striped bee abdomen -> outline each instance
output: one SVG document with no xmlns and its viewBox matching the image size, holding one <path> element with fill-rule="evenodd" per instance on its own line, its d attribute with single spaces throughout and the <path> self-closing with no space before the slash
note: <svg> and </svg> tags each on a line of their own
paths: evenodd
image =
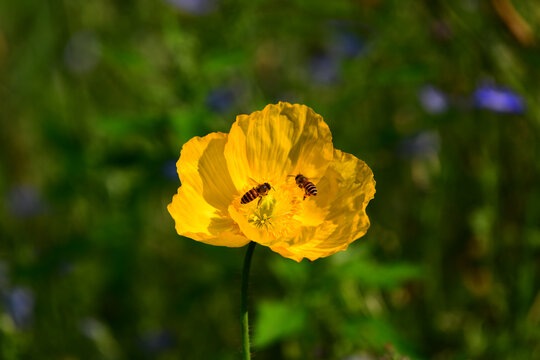
<svg viewBox="0 0 540 360">
<path fill-rule="evenodd" d="M 259 195 L 255 188 L 252 188 L 242 196 L 241 200 L 241 204 L 246 204 L 256 199 Z"/>
<path fill-rule="evenodd" d="M 309 181 L 306 181 L 304 185 L 306 195 L 312 196 L 316 196 L 317 194 L 317 189 L 313 183 Z"/>
</svg>

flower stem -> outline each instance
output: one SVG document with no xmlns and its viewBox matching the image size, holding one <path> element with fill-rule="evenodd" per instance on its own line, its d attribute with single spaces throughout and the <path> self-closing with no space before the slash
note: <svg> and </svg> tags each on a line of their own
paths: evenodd
<svg viewBox="0 0 540 360">
<path fill-rule="evenodd" d="M 243 360 L 251 360 L 250 347 L 249 327 L 248 314 L 248 284 L 250 267 L 251 263 L 251 259 L 253 254 L 256 243 L 252 241 L 249 243 L 247 251 L 244 260 L 243 271 L 242 275 L 241 296 L 241 307 L 242 329 L 242 344 Z"/>
</svg>

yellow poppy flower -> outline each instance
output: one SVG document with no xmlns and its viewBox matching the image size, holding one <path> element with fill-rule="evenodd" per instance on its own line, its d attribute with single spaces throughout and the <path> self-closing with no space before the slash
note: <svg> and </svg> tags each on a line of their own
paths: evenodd
<svg viewBox="0 0 540 360">
<path fill-rule="evenodd" d="M 307 106 L 281 102 L 248 115 L 238 116 L 229 133 L 212 133 L 204 137 L 194 137 L 183 146 L 177 165 L 181 186 L 168 207 L 169 212 L 175 221 L 178 234 L 212 245 L 235 247 L 243 246 L 252 241 L 268 247 L 285 257 L 300 261 L 304 258 L 312 260 L 330 255 L 347 248 L 349 244 L 366 233 L 370 223 L 365 209 L 375 192 L 375 183 L 371 169 L 362 161 L 354 156 L 333 148 L 331 133 L 323 118 Z M 317 196 L 305 196 L 306 190 L 296 184 L 295 177 L 301 173 L 316 186 Z M 249 195 L 244 200 L 253 200 L 243 204 L 242 199 L 246 193 L 265 182 L 272 186 L 265 196 Z"/>
</svg>

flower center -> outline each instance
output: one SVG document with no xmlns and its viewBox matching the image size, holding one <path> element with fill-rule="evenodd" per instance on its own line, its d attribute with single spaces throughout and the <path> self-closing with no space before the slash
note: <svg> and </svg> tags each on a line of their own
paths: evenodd
<svg viewBox="0 0 540 360">
<path fill-rule="evenodd" d="M 237 200 L 235 203 L 238 210 L 247 220 L 248 224 L 259 230 L 265 231 L 271 238 L 275 239 L 292 236 L 299 228 L 302 223 L 295 217 L 300 213 L 302 206 L 303 193 L 294 182 L 279 184 L 273 187 L 266 196 L 259 197 L 247 204 L 242 204 Z"/>
</svg>

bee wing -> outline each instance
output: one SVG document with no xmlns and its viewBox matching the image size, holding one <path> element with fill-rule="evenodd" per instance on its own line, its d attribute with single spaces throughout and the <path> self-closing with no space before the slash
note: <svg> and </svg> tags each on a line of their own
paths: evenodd
<svg viewBox="0 0 540 360">
<path fill-rule="evenodd" d="M 319 182 L 321 179 L 321 177 L 315 177 L 313 178 L 308 178 L 308 182 L 309 181 L 315 185 L 316 186 Z"/>
<path fill-rule="evenodd" d="M 254 178 L 249 177 L 249 181 L 248 181 L 252 186 L 256 186 L 260 185 L 260 183 L 253 179 Z"/>
<path fill-rule="evenodd" d="M 321 177 L 313 177 L 313 178 L 305 176 L 307 180 L 313 183 L 313 184 L 317 184 L 320 181 Z M 297 175 L 287 175 L 287 179 L 288 178 L 292 177 L 297 178 L 295 177 L 299 175 Z"/>
</svg>

